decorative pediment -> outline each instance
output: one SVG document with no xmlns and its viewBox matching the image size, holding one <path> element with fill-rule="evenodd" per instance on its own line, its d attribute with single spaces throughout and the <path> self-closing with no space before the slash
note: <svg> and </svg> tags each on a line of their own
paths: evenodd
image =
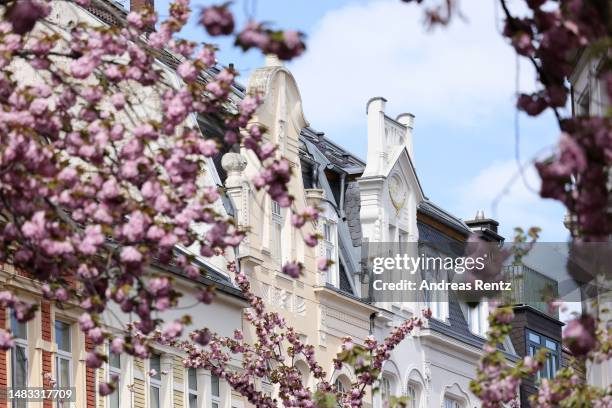
<svg viewBox="0 0 612 408">
<path fill-rule="evenodd" d="M 266 66 L 256 69 L 249 78 L 247 93 L 253 95 L 259 95 L 264 101 L 254 116 L 254 121 L 265 125 L 273 139 L 282 149 L 287 142 L 286 138 L 292 138 L 296 140 L 291 144 L 296 144 L 301 129 L 309 125 L 303 113 L 301 95 L 295 79 L 289 70 L 280 63 L 276 57 L 270 56 L 266 58 Z"/>
</svg>

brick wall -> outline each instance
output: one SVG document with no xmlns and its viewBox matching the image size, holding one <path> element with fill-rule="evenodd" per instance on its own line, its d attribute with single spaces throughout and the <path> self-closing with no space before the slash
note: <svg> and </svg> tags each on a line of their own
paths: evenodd
<svg viewBox="0 0 612 408">
<path fill-rule="evenodd" d="M 522 306 L 518 306 L 514 308 L 515 317 L 512 323 L 512 329 L 510 334 L 510 338 L 517 354 L 522 357 L 527 356 L 526 339 L 526 328 L 557 341 L 561 344 L 561 331 L 562 323 L 536 310 Z M 537 393 L 538 388 L 534 377 L 524 379 L 520 387 L 521 397 L 521 406 L 528 408 L 531 406 L 528 400 L 529 396 Z"/>
<path fill-rule="evenodd" d="M 41 326 L 42 340 L 51 343 L 52 341 L 52 325 L 51 306 L 49 302 L 42 301 L 41 304 Z M 42 356 L 42 365 L 43 387 L 47 388 L 51 388 L 51 384 L 45 379 L 44 374 L 47 373 L 52 373 L 52 357 L 51 352 L 43 349 Z M 43 400 L 43 408 L 53 408 L 53 400 Z"/>
<path fill-rule="evenodd" d="M 86 404 L 88 408 L 94 408 L 96 404 L 95 376 L 95 369 L 87 367 L 86 370 Z M 93 342 L 85 335 L 85 347 L 86 351 L 93 350 L 94 346 Z"/>
</svg>

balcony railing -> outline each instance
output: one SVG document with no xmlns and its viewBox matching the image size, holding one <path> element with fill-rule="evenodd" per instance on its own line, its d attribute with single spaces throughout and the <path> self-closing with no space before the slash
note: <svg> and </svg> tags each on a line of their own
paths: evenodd
<svg viewBox="0 0 612 408">
<path fill-rule="evenodd" d="M 504 267 L 504 274 L 507 280 L 512 282 L 512 290 L 509 301 L 515 304 L 526 304 L 546 314 L 558 319 L 558 311 L 550 311 L 547 302 L 558 297 L 558 282 L 551 278 L 525 265 L 509 265 Z"/>
</svg>

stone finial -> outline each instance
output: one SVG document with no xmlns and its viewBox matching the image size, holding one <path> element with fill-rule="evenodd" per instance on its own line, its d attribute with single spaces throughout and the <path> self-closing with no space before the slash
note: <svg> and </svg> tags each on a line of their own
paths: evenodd
<svg viewBox="0 0 612 408">
<path fill-rule="evenodd" d="M 242 180 L 242 172 L 246 169 L 247 164 L 246 158 L 239 153 L 229 152 L 224 154 L 221 161 L 222 168 L 226 171 L 228 176 L 226 180 L 226 187 L 232 187 L 239 186 Z"/>
</svg>

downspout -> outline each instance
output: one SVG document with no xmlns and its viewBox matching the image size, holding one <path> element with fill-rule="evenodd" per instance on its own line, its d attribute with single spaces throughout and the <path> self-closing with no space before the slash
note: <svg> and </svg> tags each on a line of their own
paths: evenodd
<svg viewBox="0 0 612 408">
<path fill-rule="evenodd" d="M 319 185 L 319 166 L 315 161 L 312 167 L 313 187 L 317 188 L 321 187 Z"/>
<path fill-rule="evenodd" d="M 345 218 L 344 205 L 345 185 L 346 173 L 342 171 L 340 178 L 340 204 L 339 202 L 341 218 L 344 220 Z"/>
</svg>

